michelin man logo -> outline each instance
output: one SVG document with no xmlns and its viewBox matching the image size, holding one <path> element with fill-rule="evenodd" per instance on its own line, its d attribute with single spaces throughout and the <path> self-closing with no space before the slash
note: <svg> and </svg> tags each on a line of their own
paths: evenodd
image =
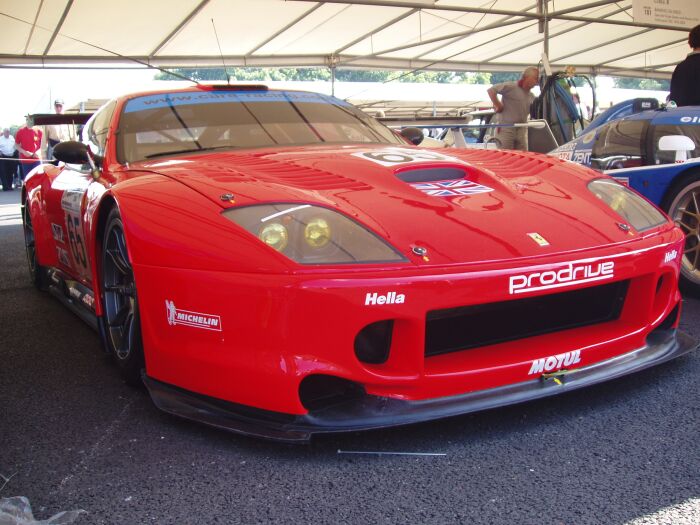
<svg viewBox="0 0 700 525">
<path fill-rule="evenodd" d="M 175 317 L 176 309 L 173 302 L 171 301 L 165 300 L 166 307 L 168 324 L 172 326 L 176 324 L 175 321 Z"/>
</svg>

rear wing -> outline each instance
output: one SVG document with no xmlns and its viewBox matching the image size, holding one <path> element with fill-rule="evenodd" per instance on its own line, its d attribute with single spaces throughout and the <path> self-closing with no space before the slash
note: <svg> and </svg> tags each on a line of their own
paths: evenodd
<svg viewBox="0 0 700 525">
<path fill-rule="evenodd" d="M 35 125 L 43 126 L 46 125 L 84 125 L 94 113 L 66 113 L 62 114 L 39 113 L 30 115 Z"/>
</svg>

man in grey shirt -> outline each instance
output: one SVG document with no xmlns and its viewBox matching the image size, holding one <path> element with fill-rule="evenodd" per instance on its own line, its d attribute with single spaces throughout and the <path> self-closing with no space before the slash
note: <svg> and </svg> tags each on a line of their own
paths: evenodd
<svg viewBox="0 0 700 525">
<path fill-rule="evenodd" d="M 516 82 L 506 82 L 493 85 L 487 91 L 497 115 L 497 123 L 510 125 L 527 121 L 530 111 L 530 107 L 535 97 L 530 91 L 538 82 L 539 72 L 536 67 L 529 67 L 524 70 L 520 80 Z M 508 149 L 528 150 L 527 133 L 527 127 L 509 127 L 497 128 L 496 138 L 501 148 Z M 497 95 L 501 95 L 500 101 Z"/>
</svg>

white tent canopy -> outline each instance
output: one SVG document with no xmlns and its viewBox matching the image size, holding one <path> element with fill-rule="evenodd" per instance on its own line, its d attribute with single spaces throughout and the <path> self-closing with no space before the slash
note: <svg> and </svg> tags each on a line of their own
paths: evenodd
<svg viewBox="0 0 700 525">
<path fill-rule="evenodd" d="M 669 78 L 674 66 L 688 53 L 687 28 L 634 24 L 632 16 L 632 0 L 489 0 L 92 0 L 3 0 L 0 4 L 0 66 L 20 66 L 50 67 L 58 64 L 133 63 L 130 59 L 162 67 L 309 66 L 484 71 L 520 70 L 540 61 L 546 33 L 549 60 L 556 71 L 571 66 L 579 73 Z M 696 2 L 697 16 L 700 21 L 700 2 Z"/>
</svg>

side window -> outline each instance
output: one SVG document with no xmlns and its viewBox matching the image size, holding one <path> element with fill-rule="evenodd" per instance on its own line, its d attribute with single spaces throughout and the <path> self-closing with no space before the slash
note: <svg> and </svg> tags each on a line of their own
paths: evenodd
<svg viewBox="0 0 700 525">
<path fill-rule="evenodd" d="M 591 157 L 591 167 L 600 170 L 606 170 L 639 166 L 644 165 L 643 142 L 648 125 L 648 121 L 638 120 L 622 120 L 611 123 L 601 131 L 594 145 Z"/>
<path fill-rule="evenodd" d="M 91 118 L 86 127 L 86 132 L 84 132 L 86 140 L 96 154 L 103 156 L 105 155 L 107 136 L 111 119 L 116 106 L 116 101 L 111 101 L 101 109 Z"/>
<path fill-rule="evenodd" d="M 671 164 L 675 162 L 675 151 L 663 151 L 659 150 L 659 141 L 663 136 L 674 135 L 683 135 L 692 139 L 696 146 L 694 150 L 688 152 L 688 158 L 700 157 L 700 125 L 684 125 L 667 124 L 654 127 L 652 132 L 653 164 Z"/>
</svg>

